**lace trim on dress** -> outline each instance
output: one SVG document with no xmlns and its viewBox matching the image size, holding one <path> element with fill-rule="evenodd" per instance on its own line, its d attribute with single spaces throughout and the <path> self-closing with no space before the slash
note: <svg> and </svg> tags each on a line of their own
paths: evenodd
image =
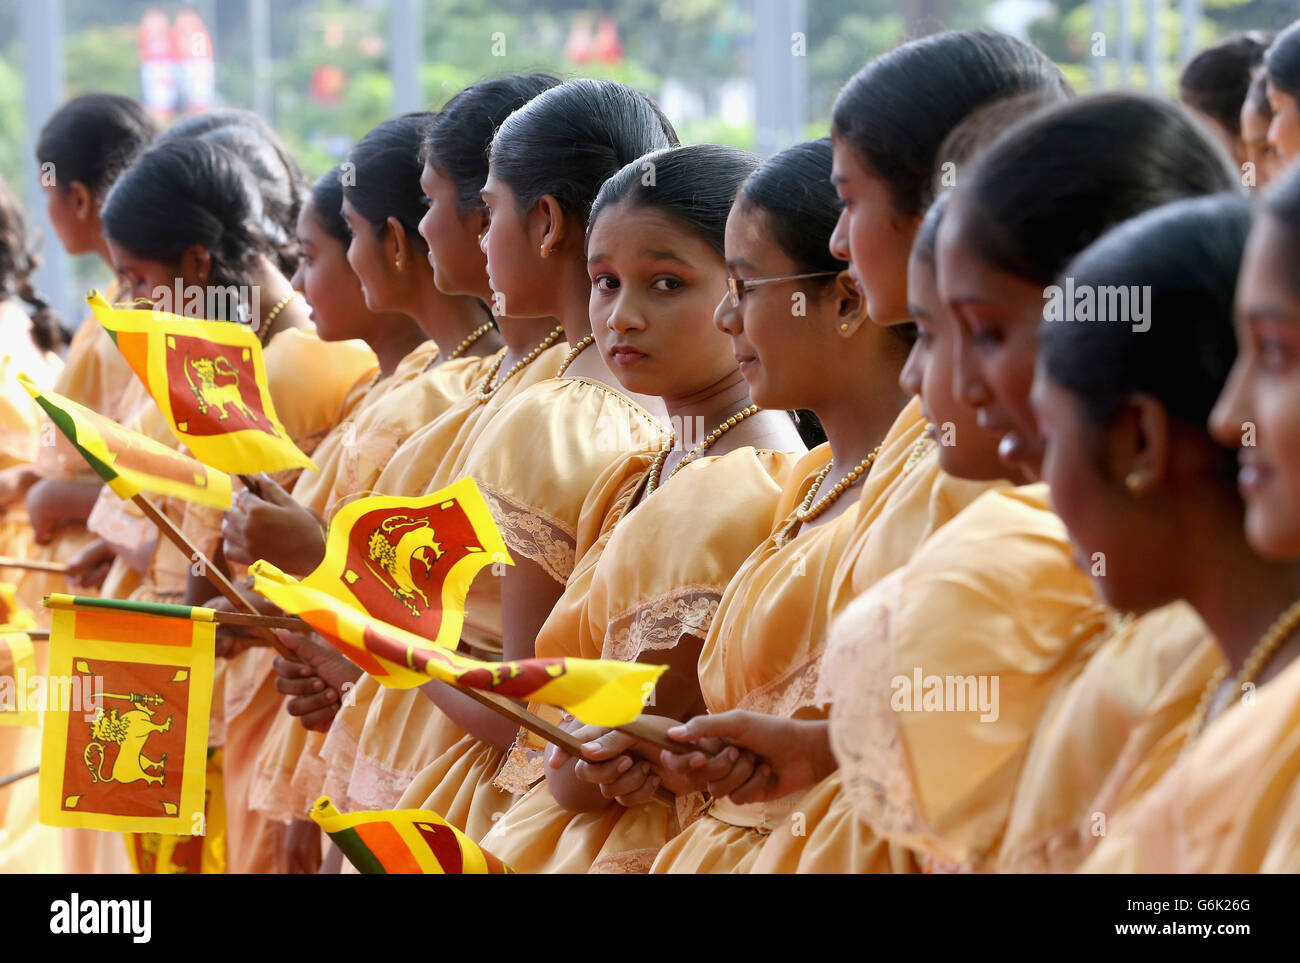
<svg viewBox="0 0 1300 963">
<path fill-rule="evenodd" d="M 486 486 L 479 486 L 511 552 L 516 552 L 537 563 L 562 586 L 566 583 L 574 567 L 577 541 L 575 533 L 556 520 L 533 508 L 521 504 Z"/>
<path fill-rule="evenodd" d="M 598 856 L 588 870 L 588 874 L 648 874 L 660 849 L 639 849 L 614 854 Z"/>
<path fill-rule="evenodd" d="M 884 838 L 910 840 L 928 834 L 914 791 L 909 764 L 891 704 L 890 676 L 893 664 L 891 630 L 893 614 L 902 597 L 903 569 L 884 577 L 861 601 L 850 605 L 830 631 L 816 698 L 822 703 L 830 702 L 830 733 L 832 749 L 840 766 L 842 791 L 859 818 Z"/>
<path fill-rule="evenodd" d="M 635 661 L 644 651 L 672 649 L 685 634 L 705 638 L 719 605 L 723 591 L 713 586 L 693 585 L 682 587 L 668 594 L 642 602 L 611 619 L 606 631 L 601 658 L 627 662 Z"/>
<path fill-rule="evenodd" d="M 820 704 L 817 694 L 819 678 L 822 672 L 823 652 L 819 650 L 808 656 L 774 680 L 748 693 L 740 699 L 736 708 L 789 718 L 801 709 Z"/>
</svg>

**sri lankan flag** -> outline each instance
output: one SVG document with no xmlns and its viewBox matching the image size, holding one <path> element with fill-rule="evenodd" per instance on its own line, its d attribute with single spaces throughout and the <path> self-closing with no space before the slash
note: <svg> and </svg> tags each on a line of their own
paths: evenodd
<svg viewBox="0 0 1300 963">
<path fill-rule="evenodd" d="M 229 476 L 206 466 L 193 458 L 165 446 L 142 434 L 130 430 L 56 393 L 42 390 L 22 373 L 17 378 L 83 458 L 116 495 L 126 500 L 143 491 L 172 496 L 225 509 L 231 505 L 232 491 Z"/>
<path fill-rule="evenodd" d="M 467 592 L 475 576 L 492 563 L 513 564 L 490 510 L 472 478 L 465 478 L 435 493 L 418 498 L 376 496 L 352 502 L 333 516 L 327 537 L 325 557 L 317 567 L 300 584 L 447 648 L 456 648 L 462 630 Z"/>
<path fill-rule="evenodd" d="M 615 661 L 562 658 L 539 658 L 502 662 L 483 662 L 463 655 L 345 605 L 336 598 L 290 577 L 261 559 L 250 570 L 254 577 L 254 589 L 288 612 L 299 615 L 326 640 L 386 688 L 412 688 L 433 680 L 563 708 L 585 723 L 610 727 L 626 724 L 638 716 L 665 667 Z"/>
<path fill-rule="evenodd" d="M 205 767 L 213 669 L 215 625 L 210 610 L 128 603 L 110 599 L 81 600 L 70 596 L 51 596 L 46 603 L 53 609 L 40 773 L 41 821 L 47 825 L 190 835 L 205 828 Z M 186 610 L 187 618 L 167 617 L 161 613 L 170 608 Z"/>
<path fill-rule="evenodd" d="M 225 873 L 227 867 L 225 806 L 223 782 L 223 750 L 210 746 L 208 753 L 205 795 L 205 812 L 201 835 L 194 834 L 179 836 L 154 833 L 125 833 L 128 855 L 135 872 L 140 875 L 197 874 L 212 875 Z"/>
<path fill-rule="evenodd" d="M 251 473 L 317 466 L 293 443 L 277 417 L 270 397 L 260 341 L 250 329 L 235 322 L 194 320 L 151 309 L 113 308 L 95 291 L 87 299 L 99 322 L 108 330 L 128 364 L 146 386 L 176 435 L 199 460 L 228 473 Z"/>
<path fill-rule="evenodd" d="M 361 874 L 514 874 L 513 870 L 479 847 L 474 841 L 433 812 L 419 810 L 373 811 L 342 814 L 328 797 L 320 797 L 313 807 L 312 817 Z"/>
</svg>

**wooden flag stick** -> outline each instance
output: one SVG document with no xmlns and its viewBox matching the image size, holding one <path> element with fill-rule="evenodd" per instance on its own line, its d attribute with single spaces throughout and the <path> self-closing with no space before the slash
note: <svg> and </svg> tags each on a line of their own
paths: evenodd
<svg viewBox="0 0 1300 963">
<path fill-rule="evenodd" d="M 186 557 L 201 564 L 207 579 L 221 594 L 244 614 L 257 615 L 256 609 L 229 580 L 184 534 L 180 529 L 147 498 L 142 494 L 136 494 L 131 499 L 157 527 Z M 293 661 L 301 661 L 297 654 L 288 649 L 269 628 L 257 628 L 253 634 L 265 639 L 283 656 Z"/>
<path fill-rule="evenodd" d="M 48 572 L 64 574 L 68 573 L 68 566 L 63 563 L 58 563 L 19 559 L 10 557 L 0 557 L 0 567 L 6 567 L 24 570 Z"/>
<path fill-rule="evenodd" d="M 4 787 L 28 777 L 35 775 L 39 772 L 39 766 L 34 766 L 11 774 L 0 778 L 0 788 Z"/>
<path fill-rule="evenodd" d="M 467 687 L 456 688 L 475 701 L 534 733 L 543 739 L 564 749 L 577 759 L 582 759 L 581 742 L 574 736 L 506 698 Z M 662 787 L 655 792 L 655 800 L 671 807 L 675 806 L 675 795 Z"/>
<path fill-rule="evenodd" d="M 236 624 L 271 629 L 278 628 L 300 633 L 312 632 L 311 626 L 299 617 L 290 615 L 277 616 L 239 612 L 229 612 L 213 610 L 213 621 L 222 624 Z M 56 609 L 69 609 L 75 607 L 73 603 L 65 603 L 54 601 L 48 595 L 44 603 L 47 608 Z M 96 606 L 91 602 L 83 602 L 83 607 L 101 607 L 109 610 L 112 606 Z M 163 613 L 145 613 L 155 614 L 159 617 L 169 617 Z"/>
</svg>

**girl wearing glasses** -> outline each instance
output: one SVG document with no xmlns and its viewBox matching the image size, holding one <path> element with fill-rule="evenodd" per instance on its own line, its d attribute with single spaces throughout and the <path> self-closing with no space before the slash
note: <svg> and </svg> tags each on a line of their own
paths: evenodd
<svg viewBox="0 0 1300 963">
<path fill-rule="evenodd" d="M 706 757 L 660 757 L 666 766 L 703 772 L 736 803 L 792 798 L 807 820 L 803 836 L 774 831 L 745 869 L 913 871 L 918 868 L 996 868 L 1020 772 L 1045 708 L 1105 640 L 1114 624 L 1074 560 L 1064 529 L 1048 506 L 1045 485 L 1022 485 L 985 494 L 925 542 L 913 558 L 844 608 L 831 634 L 812 703 L 830 705 L 830 722 L 814 717 L 786 721 L 745 712 L 698 718 L 670 735 L 677 739 L 727 736 L 759 753 L 760 761 L 718 772 Z M 1179 196 L 1228 188 L 1234 181 L 1222 155 L 1175 109 L 1140 98 L 1096 98 L 1052 109 L 1010 129 L 976 159 L 942 215 L 936 247 L 940 296 L 956 321 L 954 394 L 983 410 L 979 424 L 994 428 L 989 415 L 1024 410 L 1034 365 L 1033 341 L 1021 331 L 1042 319 L 1044 276 L 1050 282 L 1071 255 L 1070 245 L 1141 209 Z M 969 705 L 922 700 L 926 677 L 962 680 Z M 996 434 L 1006 479 L 1020 482 L 1037 464 L 1012 461 L 1003 426 Z M 1072 816 L 1076 810 L 1069 782 L 1061 782 L 1056 796 Z M 1122 162 L 1102 146 L 1120 137 L 1130 146 Z M 1148 158 L 1136 170 L 1174 171 L 1155 177 L 1134 174 L 1133 158 Z M 975 327 L 1000 332 L 987 340 L 971 339 Z"/>
<path fill-rule="evenodd" d="M 593 520 L 603 536 L 579 560 L 535 642 L 538 656 L 574 656 L 669 663 L 646 712 L 682 716 L 699 710 L 695 665 L 700 645 L 726 581 L 764 535 L 785 475 L 804 450 L 788 413 L 755 409 L 726 335 L 713 326 L 714 309 L 725 295 L 724 226 L 736 190 L 758 163 L 752 155 L 729 148 L 708 145 L 664 150 L 641 157 L 605 182 L 593 205 L 586 245 L 594 342 L 627 391 L 662 397 L 677 432 L 648 464 L 633 454 L 637 467 L 603 519 Z M 610 794 L 575 777 L 573 763 L 559 755 L 545 768 L 542 745 L 522 731 L 495 784 L 525 794 L 488 832 L 483 844 L 521 871 L 645 870 L 660 845 L 676 829 L 677 815 L 662 805 L 624 807 Z M 447 787 L 430 783 L 437 766 L 414 782 L 401 804 L 433 808 Z M 582 724 L 562 719 L 560 726 L 583 735 Z M 654 183 L 646 183 L 647 164 L 654 166 Z"/>
</svg>

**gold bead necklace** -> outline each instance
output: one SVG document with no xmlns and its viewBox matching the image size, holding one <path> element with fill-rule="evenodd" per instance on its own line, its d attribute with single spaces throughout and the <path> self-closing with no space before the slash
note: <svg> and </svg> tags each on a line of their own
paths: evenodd
<svg viewBox="0 0 1300 963">
<path fill-rule="evenodd" d="M 447 361 L 454 360 L 460 356 L 494 327 L 493 323 L 489 321 L 480 326 L 468 335 L 446 358 Z"/>
<path fill-rule="evenodd" d="M 563 326 L 557 326 L 530 353 L 515 364 L 497 384 L 496 379 L 505 357 L 505 351 L 497 358 L 484 381 L 476 391 L 475 398 L 480 403 L 485 403 L 494 395 L 500 386 L 504 384 L 513 376 L 534 361 L 563 335 Z"/>
<path fill-rule="evenodd" d="M 263 318 L 258 332 L 259 340 L 265 347 L 270 330 L 278 316 L 291 300 L 299 296 L 299 292 L 292 291 L 280 299 Z"/>
<path fill-rule="evenodd" d="M 852 469 L 825 495 L 813 505 L 813 500 L 833 466 L 833 460 L 827 464 L 815 478 L 807 494 L 794 515 L 799 522 L 805 523 L 819 516 L 846 491 L 862 478 L 877 458 L 884 444 L 878 446 Z"/>
<path fill-rule="evenodd" d="M 687 453 L 668 475 L 669 480 L 687 464 L 697 458 L 719 440 L 725 433 L 745 419 L 759 411 L 759 406 L 752 404 L 728 418 L 711 431 L 700 444 Z M 657 457 L 650 469 L 647 481 L 645 493 L 647 497 L 655 491 L 658 486 L 661 473 L 669 453 L 677 441 L 674 434 Z"/>
<path fill-rule="evenodd" d="M 559 368 L 555 377 L 563 377 L 571 363 L 588 347 L 595 341 L 593 334 L 588 334 L 577 342 L 566 357 Z"/>
<path fill-rule="evenodd" d="M 1233 692 L 1239 692 L 1245 685 L 1253 683 L 1282 645 L 1300 626 L 1300 600 L 1297 600 L 1273 622 L 1249 653 L 1234 681 Z M 1227 666 L 1221 666 L 1210 679 L 1202 695 L 1193 718 L 1192 727 L 1184 747 L 1184 752 L 1203 730 L 1207 723 L 1213 699 L 1227 673 Z M 1237 700 L 1232 698 L 1229 705 Z"/>
</svg>

